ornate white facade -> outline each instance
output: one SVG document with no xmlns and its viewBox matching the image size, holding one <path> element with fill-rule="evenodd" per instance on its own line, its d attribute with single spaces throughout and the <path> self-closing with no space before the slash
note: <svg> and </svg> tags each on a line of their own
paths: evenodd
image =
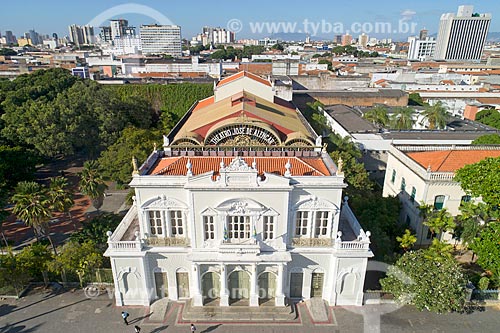
<svg viewBox="0 0 500 333">
<path fill-rule="evenodd" d="M 363 231 L 346 202 L 342 202 L 342 191 L 346 187 L 343 175 L 327 154 L 313 144 L 318 137 L 307 127 L 303 136 L 289 135 L 288 139 L 283 136 L 287 129 L 276 125 L 266 127 L 255 120 L 252 125 L 270 133 L 283 142 L 301 136 L 303 145 L 246 147 L 234 146 L 235 140 L 231 139 L 231 146 L 176 146 L 175 142 L 187 142 L 179 136 L 190 137 L 202 142 L 212 132 L 183 131 L 195 113 L 211 110 L 195 105 L 177 128 L 165 138 L 164 149 L 155 151 L 134 175 L 131 185 L 135 190 L 134 204 L 115 231 L 109 235 L 109 247 L 105 255 L 110 257 L 114 276 L 116 305 L 149 305 L 157 299 L 167 297 L 171 300 L 191 299 L 193 306 L 202 306 L 208 302 L 216 302 L 221 306 L 229 306 L 236 300 L 249 306 L 258 306 L 264 301 L 271 301 L 277 306 L 284 306 L 288 299 L 306 299 L 319 296 L 333 305 L 362 305 L 367 259 L 373 255 L 369 248 L 369 233 Z M 240 116 L 248 110 L 237 110 L 233 119 L 241 128 L 248 121 Z M 260 103 L 249 101 L 251 107 L 246 116 L 259 113 L 259 120 L 263 119 L 261 112 L 253 108 Z M 244 142 L 259 143 L 251 138 L 242 138 L 243 133 L 237 132 L 238 138 Z M 301 115 L 292 109 L 290 114 L 302 123 Z M 221 124 L 227 132 L 227 116 Z M 287 120 L 286 126 L 300 126 Z M 263 85 L 262 89 L 273 89 L 270 85 Z"/>
</svg>

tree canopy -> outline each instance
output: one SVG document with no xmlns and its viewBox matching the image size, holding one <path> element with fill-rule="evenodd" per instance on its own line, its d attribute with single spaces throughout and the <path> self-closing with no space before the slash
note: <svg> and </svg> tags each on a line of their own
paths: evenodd
<svg viewBox="0 0 500 333">
<path fill-rule="evenodd" d="M 474 197 L 481 197 L 484 202 L 492 206 L 500 206 L 500 157 L 496 158 L 487 158 L 477 163 L 467 165 L 457 171 L 455 175 L 455 180 L 459 182 L 464 191 L 470 194 Z"/>
<path fill-rule="evenodd" d="M 490 222 L 485 229 L 481 231 L 480 235 L 474 239 L 470 245 L 471 249 L 477 254 L 478 258 L 477 262 L 480 266 L 491 274 L 493 279 L 497 285 L 500 285 L 500 222 Z"/>
<path fill-rule="evenodd" d="M 380 281 L 384 291 L 391 292 L 399 303 L 414 305 L 417 309 L 440 313 L 463 310 L 465 303 L 465 287 L 467 281 L 463 271 L 458 263 L 452 258 L 443 257 L 440 261 L 429 259 L 425 250 L 407 252 L 397 261 L 395 265 L 390 267 L 387 273 L 387 277 Z"/>
<path fill-rule="evenodd" d="M 474 145 L 500 145 L 500 135 L 496 134 L 486 134 L 488 135 L 484 135 L 476 139 L 471 143 Z"/>
<path fill-rule="evenodd" d="M 477 121 L 481 123 L 495 128 L 500 129 L 500 113 L 498 110 L 494 109 L 486 109 L 477 113 L 476 117 L 476 121 Z"/>
</svg>

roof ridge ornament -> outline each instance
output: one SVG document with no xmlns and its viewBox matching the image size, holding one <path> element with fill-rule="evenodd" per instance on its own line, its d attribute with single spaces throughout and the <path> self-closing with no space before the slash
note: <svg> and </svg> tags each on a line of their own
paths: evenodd
<svg viewBox="0 0 500 333">
<path fill-rule="evenodd" d="M 186 164 L 187 172 L 186 176 L 190 177 L 193 176 L 192 169 L 192 164 L 190 160 L 189 158 Z"/>
<path fill-rule="evenodd" d="M 286 164 L 285 163 L 285 168 L 286 170 L 284 174 L 284 177 L 291 177 L 291 165 L 290 160 L 289 158 Z"/>
</svg>

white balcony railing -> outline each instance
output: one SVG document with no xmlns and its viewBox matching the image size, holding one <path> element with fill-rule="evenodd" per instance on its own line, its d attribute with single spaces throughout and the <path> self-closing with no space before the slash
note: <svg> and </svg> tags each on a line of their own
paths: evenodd
<svg viewBox="0 0 500 333">
<path fill-rule="evenodd" d="M 121 252 L 121 251 L 125 252 L 136 251 L 141 251 L 142 249 L 142 245 L 141 241 L 108 241 L 108 245 L 111 250 L 112 248 L 112 251 L 116 251 Z"/>
</svg>

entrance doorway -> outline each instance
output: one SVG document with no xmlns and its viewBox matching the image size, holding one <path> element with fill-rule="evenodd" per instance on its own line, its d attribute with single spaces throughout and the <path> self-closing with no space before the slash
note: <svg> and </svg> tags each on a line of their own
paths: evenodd
<svg viewBox="0 0 500 333">
<path fill-rule="evenodd" d="M 204 301 L 208 301 L 219 298 L 220 296 L 220 279 L 218 274 L 213 272 L 209 272 L 205 274 L 204 274 L 202 278 L 202 293 Z"/>
<path fill-rule="evenodd" d="M 264 300 L 273 299 L 276 295 L 276 279 L 275 275 L 269 272 L 265 272 L 260 275 L 258 279 L 258 288 L 259 286 L 258 294 L 260 299 Z"/>
<path fill-rule="evenodd" d="M 235 300 L 244 299 L 248 299 L 249 297 L 250 284 L 249 281 L 249 276 L 246 272 L 242 271 L 235 271 L 230 274 L 228 288 L 229 286 L 229 297 Z"/>
<path fill-rule="evenodd" d="M 311 297 L 322 297 L 323 283 L 323 278 L 324 274 L 322 273 L 312 273 L 311 286 Z"/>
<path fill-rule="evenodd" d="M 290 298 L 301 298 L 302 296 L 303 275 L 303 273 L 291 273 L 290 278 Z"/>
<path fill-rule="evenodd" d="M 178 298 L 188 298 L 190 297 L 189 288 L 189 277 L 187 272 L 176 272 L 177 282 Z"/>
<path fill-rule="evenodd" d="M 154 275 L 156 291 L 156 295 L 158 299 L 165 298 L 163 297 L 168 297 L 168 288 L 167 273 L 163 272 L 155 272 Z"/>
</svg>

